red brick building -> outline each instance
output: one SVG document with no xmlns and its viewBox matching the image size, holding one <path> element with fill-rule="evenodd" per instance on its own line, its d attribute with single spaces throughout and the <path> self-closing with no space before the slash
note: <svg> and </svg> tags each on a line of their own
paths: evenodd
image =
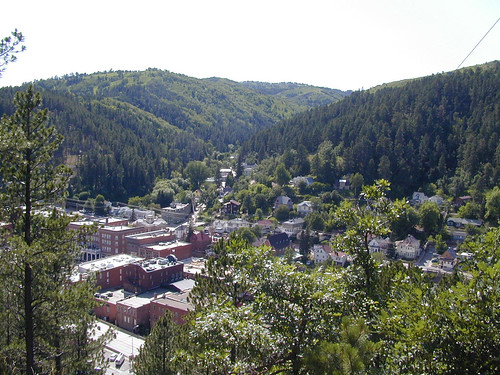
<svg viewBox="0 0 500 375">
<path fill-rule="evenodd" d="M 186 259 L 192 257 L 193 249 L 193 245 L 189 243 L 180 241 L 172 241 L 166 242 L 159 243 L 155 245 L 145 246 L 139 247 L 138 256 L 148 259 L 153 258 L 164 258 L 169 255 L 173 255 L 179 260 Z"/>
<path fill-rule="evenodd" d="M 102 256 L 106 256 L 124 253 L 126 253 L 126 236 L 142 233 L 145 231 L 144 227 L 135 227 L 123 226 L 105 226 L 99 229 L 98 234 L 98 246 L 101 250 Z"/>
<path fill-rule="evenodd" d="M 173 315 L 173 321 L 179 324 L 185 323 L 184 316 L 188 314 L 188 312 L 194 309 L 193 305 L 188 302 L 187 299 L 189 292 L 185 292 L 183 293 L 166 293 L 160 297 L 151 301 L 150 310 L 150 325 L 152 328 L 160 318 L 165 315 L 167 310 L 171 311 Z"/>
<path fill-rule="evenodd" d="M 125 254 L 120 254 L 120 255 L 104 258 L 88 262 L 82 263 L 78 266 L 78 272 L 81 274 L 90 274 L 95 273 L 97 285 L 100 289 L 121 288 L 123 284 L 124 267 L 130 263 L 142 260 L 142 258 L 135 257 Z"/>
<path fill-rule="evenodd" d="M 151 259 L 129 264 L 124 268 L 123 288 L 127 291 L 133 293 L 140 293 L 160 287 L 182 279 L 183 277 L 183 263 L 169 261 L 163 258 Z"/>
<path fill-rule="evenodd" d="M 136 333 L 140 328 L 149 328 L 149 314 L 151 298 L 146 298 L 139 296 L 136 296 L 124 299 L 116 303 L 116 319 L 115 323 L 117 326 Z"/>
<path fill-rule="evenodd" d="M 141 247 L 145 247 L 151 245 L 157 245 L 160 243 L 169 242 L 175 240 L 176 237 L 174 232 L 169 229 L 160 230 L 140 233 L 138 234 L 127 235 L 125 238 L 126 242 L 126 253 L 133 255 L 139 255 Z"/>
<path fill-rule="evenodd" d="M 212 243 L 212 239 L 210 235 L 202 231 L 198 231 L 192 233 L 190 237 L 190 242 L 192 245 L 192 249 L 193 255 L 200 257 L 205 256 L 205 250 L 209 248 Z"/>
</svg>

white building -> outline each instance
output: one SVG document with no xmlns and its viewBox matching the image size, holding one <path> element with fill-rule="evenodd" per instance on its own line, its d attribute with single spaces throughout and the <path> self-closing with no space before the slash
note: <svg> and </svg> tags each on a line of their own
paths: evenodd
<svg viewBox="0 0 500 375">
<path fill-rule="evenodd" d="M 298 204 L 297 205 L 297 211 L 300 215 L 305 216 L 310 213 L 313 212 L 313 205 L 311 201 L 304 201 Z"/>
<path fill-rule="evenodd" d="M 411 235 L 407 235 L 409 236 L 405 239 L 400 241 L 396 241 L 396 254 L 401 258 L 409 260 L 413 260 L 417 259 L 420 255 L 422 250 L 420 246 L 420 241 Z"/>
</svg>

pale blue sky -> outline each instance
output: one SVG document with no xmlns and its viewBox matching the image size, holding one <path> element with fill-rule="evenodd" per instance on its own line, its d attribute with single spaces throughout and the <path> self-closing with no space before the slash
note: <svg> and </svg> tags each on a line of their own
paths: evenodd
<svg viewBox="0 0 500 375">
<path fill-rule="evenodd" d="M 5 37 L 16 27 L 25 34 L 27 50 L 18 56 L 18 61 L 8 66 L 0 81 L 0 86 L 17 85 L 25 82 L 73 73 L 90 73 L 110 70 L 141 70 L 153 67 L 200 78 L 216 76 L 239 81 L 296 82 L 341 89 L 365 89 L 387 82 L 454 70 L 500 16 L 500 0 L 311 0 L 305 1 L 285 0 L 182 0 L 176 1 L 130 0 L 5 0 L 0 7 L 0 37 Z M 500 59 L 500 21 L 463 65 L 469 66 Z"/>
</svg>

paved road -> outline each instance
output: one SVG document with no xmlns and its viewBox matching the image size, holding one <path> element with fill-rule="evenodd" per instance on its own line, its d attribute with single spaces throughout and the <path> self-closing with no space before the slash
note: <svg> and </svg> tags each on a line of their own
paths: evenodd
<svg viewBox="0 0 500 375">
<path fill-rule="evenodd" d="M 105 322 L 98 321 L 96 333 L 98 337 L 102 335 L 110 329 L 112 329 L 115 333 L 115 337 L 108 342 L 105 349 L 105 355 L 107 359 L 113 353 L 123 353 L 125 356 L 125 361 L 121 366 L 117 368 L 114 362 L 109 362 L 109 366 L 105 373 L 108 375 L 131 374 L 131 366 L 129 358 L 132 356 L 137 356 L 139 352 L 139 348 L 144 344 L 144 339 L 131 334 Z"/>
</svg>

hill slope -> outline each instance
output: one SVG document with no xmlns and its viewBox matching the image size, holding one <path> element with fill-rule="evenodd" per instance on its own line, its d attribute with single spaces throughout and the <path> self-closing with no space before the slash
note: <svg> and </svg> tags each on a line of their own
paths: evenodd
<svg viewBox="0 0 500 375">
<path fill-rule="evenodd" d="M 499 183 L 500 173 L 500 62 L 494 62 L 486 65 L 399 83 L 368 92 L 356 92 L 339 102 L 302 113 L 258 134 L 244 145 L 245 152 L 253 152 L 262 157 L 279 154 L 303 145 L 310 154 L 317 154 L 312 160 L 312 171 L 325 181 L 331 183 L 343 175 L 358 172 L 362 173 L 366 183 L 381 177 L 390 179 L 406 193 L 429 183 L 449 184 L 455 192 L 463 191 L 476 177 L 482 186 L 493 186 Z"/>
<path fill-rule="evenodd" d="M 74 189 L 103 193 L 105 197 L 115 200 L 126 200 L 129 196 L 143 195 L 150 191 L 156 177 L 167 177 L 174 171 L 181 171 L 190 160 L 200 160 L 207 156 L 215 149 L 225 152 L 230 144 L 239 144 L 257 131 L 268 127 L 310 107 L 293 99 L 285 99 L 269 94 L 262 94 L 242 84 L 224 79 L 209 79 L 201 80 L 169 72 L 150 69 L 143 72 L 111 72 L 88 75 L 75 75 L 35 82 L 36 89 L 42 91 L 43 105 L 49 109 L 52 121 L 65 138 L 60 157 L 67 163 L 75 167 Z M 13 112 L 12 101 L 15 91 L 22 88 L 5 88 L 0 90 L 0 114 Z M 327 100 L 322 96 L 318 96 L 318 104 Z M 326 89 L 325 93 L 333 92 L 337 91 Z M 317 89 L 310 86 L 309 91 Z"/>
</svg>

